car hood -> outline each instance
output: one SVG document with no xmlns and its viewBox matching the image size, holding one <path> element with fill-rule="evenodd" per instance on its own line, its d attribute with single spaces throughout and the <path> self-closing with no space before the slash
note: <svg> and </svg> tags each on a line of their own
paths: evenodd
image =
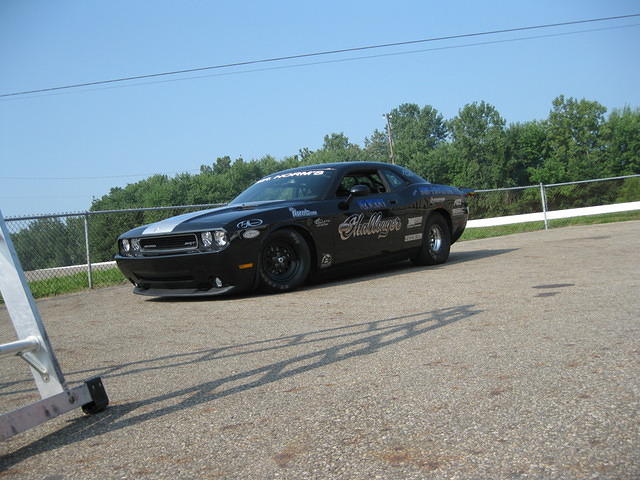
<svg viewBox="0 0 640 480">
<path fill-rule="evenodd" d="M 121 237 L 158 235 L 184 232 L 205 231 L 214 228 L 224 228 L 233 230 L 243 228 L 237 225 L 244 220 L 251 220 L 257 215 L 291 206 L 293 202 L 285 201 L 269 201 L 267 202 L 256 202 L 223 206 L 217 208 L 192 212 L 172 217 L 133 229 L 125 233 Z M 263 219 L 255 218 L 255 221 L 246 226 L 257 226 L 263 223 Z M 301 202 L 295 202 L 297 206 Z"/>
</svg>

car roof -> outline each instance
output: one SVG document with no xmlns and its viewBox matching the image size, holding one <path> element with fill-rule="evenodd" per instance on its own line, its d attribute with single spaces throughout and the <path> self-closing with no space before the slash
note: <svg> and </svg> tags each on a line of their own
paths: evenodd
<svg viewBox="0 0 640 480">
<path fill-rule="evenodd" d="M 309 165 L 288 169 L 276 173 L 281 173 L 311 170 L 321 170 L 334 169 L 338 171 L 356 169 L 374 169 L 386 167 L 387 168 L 399 168 L 395 165 L 382 162 L 366 162 L 356 161 L 354 162 L 339 162 L 320 164 Z"/>
</svg>

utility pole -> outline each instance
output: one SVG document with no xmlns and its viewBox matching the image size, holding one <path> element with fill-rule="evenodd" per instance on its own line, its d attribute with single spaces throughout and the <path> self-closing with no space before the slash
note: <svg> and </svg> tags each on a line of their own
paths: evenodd
<svg viewBox="0 0 640 480">
<path fill-rule="evenodd" d="M 387 134 L 388 138 L 390 156 L 390 160 L 392 164 L 395 164 L 394 153 L 393 143 L 392 130 L 390 120 L 391 115 L 389 114 L 383 114 L 383 115 L 386 119 Z"/>
</svg>

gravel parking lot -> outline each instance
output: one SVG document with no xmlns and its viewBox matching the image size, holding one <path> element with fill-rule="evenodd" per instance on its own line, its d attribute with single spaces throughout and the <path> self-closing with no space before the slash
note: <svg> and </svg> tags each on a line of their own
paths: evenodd
<svg viewBox="0 0 640 480">
<path fill-rule="evenodd" d="M 37 301 L 68 382 L 76 384 L 92 376 L 101 375 L 112 403 L 105 413 L 89 417 L 75 411 L 0 444 L 0 478 L 41 479 L 169 478 L 258 479 L 485 479 L 489 478 L 638 479 L 640 475 L 640 222 L 565 228 L 461 243 L 453 246 L 449 263 L 438 267 L 415 267 L 405 263 L 319 283 L 293 293 L 219 299 L 168 301 L 134 296 L 126 285 Z M 0 411 L 4 412 L 39 399 L 27 368 L 19 360 L 3 359 L 0 386 Z M 0 310 L 0 331 L 9 329 L 6 310 Z"/>
</svg>

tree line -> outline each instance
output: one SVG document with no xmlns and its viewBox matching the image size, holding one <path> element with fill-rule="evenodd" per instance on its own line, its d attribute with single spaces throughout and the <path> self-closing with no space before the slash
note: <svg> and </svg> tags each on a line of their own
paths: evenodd
<svg viewBox="0 0 640 480">
<path fill-rule="evenodd" d="M 561 96 L 553 100 L 548 119 L 508 124 L 495 107 L 483 101 L 465 105 L 454 118 L 448 120 L 431 105 L 402 104 L 389 113 L 396 163 L 407 167 L 434 183 L 450 184 L 461 187 L 480 189 L 563 182 L 640 173 L 640 109 L 627 107 L 615 110 L 606 116 L 606 108 L 598 102 Z M 117 187 L 101 198 L 93 201 L 91 210 L 102 210 L 169 205 L 227 202 L 259 178 L 279 170 L 312 164 L 342 161 L 390 161 L 387 131 L 376 130 L 360 145 L 352 143 L 342 132 L 325 135 L 322 147 L 318 150 L 302 149 L 296 154 L 278 160 L 270 155 L 248 161 L 241 158 L 219 157 L 211 165 L 202 165 L 198 174 L 156 175 L 123 188 Z"/>
<path fill-rule="evenodd" d="M 561 96 L 554 99 L 547 119 L 508 124 L 493 105 L 483 101 L 466 104 L 452 119 L 447 119 L 431 105 L 403 104 L 389 112 L 395 163 L 405 166 L 432 182 L 476 189 L 482 189 L 564 182 L 640 173 L 640 109 L 626 106 L 609 112 L 598 101 Z M 198 174 L 181 173 L 175 176 L 155 175 L 124 187 L 113 187 L 107 195 L 93 201 L 90 210 L 94 211 L 159 206 L 222 203 L 229 201 L 255 181 L 278 170 L 313 164 L 348 161 L 389 161 L 389 137 L 385 130 L 376 130 L 360 145 L 353 143 L 342 132 L 325 135 L 322 147 L 316 150 L 302 148 L 297 153 L 278 160 L 270 155 L 248 161 L 242 158 L 219 157 L 210 164 L 202 165 Z M 110 260 L 115 252 L 115 238 L 124 231 L 135 226 L 182 212 L 162 211 L 119 214 L 117 219 L 111 215 L 91 216 L 90 235 L 94 261 Z M 27 246 L 39 232 L 59 230 L 64 221 L 36 221 L 14 238 L 15 244 L 26 243 L 22 255 L 29 254 Z M 35 259 L 28 264 L 33 268 L 43 268 L 62 256 L 70 261 L 78 257 L 77 253 L 58 253 L 65 245 L 51 245 L 45 266 Z M 485 214 L 510 212 L 504 202 L 496 201 L 484 206 Z M 581 195 L 595 195 L 596 188 L 581 189 Z M 639 193 L 640 186 L 636 183 L 623 187 Z M 78 229 L 74 223 L 69 228 Z"/>
</svg>

